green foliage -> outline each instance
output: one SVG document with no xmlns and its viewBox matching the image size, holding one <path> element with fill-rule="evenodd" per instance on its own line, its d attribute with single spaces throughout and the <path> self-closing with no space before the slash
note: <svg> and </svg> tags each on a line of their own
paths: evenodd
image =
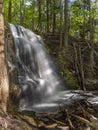
<svg viewBox="0 0 98 130">
<path fill-rule="evenodd" d="M 89 1 L 86 1 L 76 0 L 73 5 L 70 6 L 69 9 L 70 31 L 69 29 L 70 34 L 74 36 L 78 34 L 79 36 L 80 32 L 83 32 L 83 30 L 87 30 L 88 29 L 89 19 L 91 16 L 98 24 L 98 0 L 95 0 L 93 3 L 91 0 L 90 7 L 89 6 Z M 32 29 L 33 24 L 34 26 L 34 30 L 39 30 L 38 26 L 39 12 L 39 0 L 25 0 L 24 3 L 24 5 L 22 11 L 24 19 L 24 26 L 28 28 Z M 63 14 L 64 16 L 64 9 L 65 8 L 60 8 L 60 0 L 59 0 L 55 2 L 55 6 L 54 7 L 54 2 L 52 1 L 49 2 L 49 15 L 50 19 L 49 23 L 51 24 L 50 27 L 50 31 L 51 29 L 51 25 L 53 24 L 53 13 L 55 8 L 56 18 L 56 31 L 60 31 L 60 9 L 62 9 Z M 11 8 L 11 22 L 16 24 L 20 24 L 20 16 L 21 4 L 20 6 L 21 0 L 11 0 L 12 5 Z M 46 9 L 47 11 L 46 4 L 46 0 L 41 0 L 41 21 L 40 21 L 42 25 L 42 31 L 44 31 L 46 30 L 47 18 Z M 5 24 L 8 24 L 8 20 L 9 6 L 9 0 L 4 0 L 4 8 Z M 98 33 L 98 30 L 95 25 L 95 29 L 97 30 Z M 62 21 L 62 26 L 64 23 L 64 21 Z M 63 4 L 62 5 L 63 7 Z"/>
<path fill-rule="evenodd" d="M 79 87 L 76 79 L 70 71 L 66 69 L 63 70 L 63 75 L 65 79 L 67 85 L 69 89 L 79 89 Z"/>
<path fill-rule="evenodd" d="M 93 22 L 94 26 L 93 24 L 95 31 L 96 29 L 95 34 L 95 36 L 97 32 L 98 34 L 97 24 L 98 26 L 98 0 L 93 1 L 89 0 L 90 1 L 84 1 L 76 0 L 72 6 L 71 5 L 69 9 L 70 11 L 70 28 L 69 32 L 72 36 L 76 36 L 81 37 L 81 33 L 84 33 L 85 37 L 85 39 L 86 37 L 88 41 L 89 40 L 90 30 L 90 23 L 91 25 L 90 21 L 91 23 L 90 19 L 92 19 L 94 23 Z"/>
</svg>

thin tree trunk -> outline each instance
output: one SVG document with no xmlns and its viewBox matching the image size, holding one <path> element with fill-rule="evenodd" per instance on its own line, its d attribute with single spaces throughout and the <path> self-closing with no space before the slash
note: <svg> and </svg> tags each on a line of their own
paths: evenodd
<svg viewBox="0 0 98 130">
<path fill-rule="evenodd" d="M 86 90 L 85 83 L 84 70 L 83 61 L 81 51 L 81 47 L 79 45 L 79 62 L 80 66 L 79 64 L 80 71 L 81 83 L 82 90 Z"/>
<path fill-rule="evenodd" d="M 20 25 L 23 25 L 24 23 L 24 0 L 20 0 Z"/>
<path fill-rule="evenodd" d="M 91 13 L 90 14 L 89 18 L 90 24 L 89 26 L 90 30 L 90 43 L 91 47 L 90 56 L 90 62 L 91 74 L 94 70 L 94 64 L 95 66 L 94 57 L 94 18 L 93 18 Z M 89 12 L 91 12 L 92 12 L 91 5 L 91 1 L 89 0 Z"/>
<path fill-rule="evenodd" d="M 84 20 L 82 30 L 83 30 L 82 35 L 82 39 L 85 40 L 85 36 L 86 24 L 86 15 L 87 14 L 83 13 L 83 18 Z M 83 10 L 86 10 L 87 2 L 84 0 L 83 1 Z"/>
<path fill-rule="evenodd" d="M 49 0 L 46 0 L 46 4 L 47 10 L 46 9 L 47 20 L 46 25 L 47 23 L 47 32 L 49 32 Z"/>
<path fill-rule="evenodd" d="M 12 0 L 9 0 L 8 7 L 8 22 L 11 23 L 12 19 L 11 12 L 12 4 Z"/>
<path fill-rule="evenodd" d="M 38 10 L 39 14 L 38 21 L 38 28 L 40 32 L 42 28 L 42 20 L 41 22 L 42 18 L 42 7 L 41 9 L 42 0 L 38 0 Z"/>
<path fill-rule="evenodd" d="M 53 28 L 52 32 L 55 33 L 56 29 L 56 2 L 57 1 L 53 0 Z"/>
<path fill-rule="evenodd" d="M 4 26 L 3 15 L 2 10 L 3 6 L 2 8 L 3 4 L 3 0 L 0 0 L 0 106 L 5 113 L 6 113 L 7 109 L 7 103 L 9 95 L 9 87 L 8 78 L 6 64 L 5 59 L 5 55 L 4 40 Z"/>
<path fill-rule="evenodd" d="M 93 18 L 90 20 L 90 41 L 91 47 L 90 58 L 90 62 L 91 70 L 93 71 L 95 63 L 94 60 L 94 31 Z"/>
<path fill-rule="evenodd" d="M 65 0 L 64 14 L 64 44 L 66 48 L 68 45 L 68 0 Z"/>
<path fill-rule="evenodd" d="M 33 32 L 35 29 L 35 17 L 34 19 L 35 11 L 35 0 L 33 0 L 32 3 L 32 22 L 31 20 L 32 23 L 31 25 L 32 27 Z"/>
<path fill-rule="evenodd" d="M 63 41 L 63 34 L 62 36 L 63 31 L 62 27 L 63 23 L 62 25 L 63 21 L 63 8 L 62 1 L 60 1 L 60 48 L 62 48 L 63 43 L 62 39 Z"/>
<path fill-rule="evenodd" d="M 74 55 L 75 53 L 74 62 L 76 74 L 78 81 L 78 82 L 80 85 L 81 87 L 81 78 L 79 68 L 80 64 L 79 66 L 78 54 L 77 49 L 75 43 L 73 43 Z"/>
</svg>

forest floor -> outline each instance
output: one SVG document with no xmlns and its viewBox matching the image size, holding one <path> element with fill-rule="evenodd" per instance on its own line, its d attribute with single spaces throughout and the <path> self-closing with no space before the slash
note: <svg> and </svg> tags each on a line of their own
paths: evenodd
<svg viewBox="0 0 98 130">
<path fill-rule="evenodd" d="M 0 113 L 0 130 L 98 130 L 98 106 L 96 105 L 91 104 L 83 99 L 79 101 L 76 101 L 70 106 L 65 107 L 60 109 L 61 110 L 54 114 L 45 113 L 47 114 L 38 114 L 31 112 L 27 114 L 28 113 L 22 113 L 14 112 L 14 114 L 8 113 L 9 114 L 4 114 L 1 110 Z"/>
</svg>

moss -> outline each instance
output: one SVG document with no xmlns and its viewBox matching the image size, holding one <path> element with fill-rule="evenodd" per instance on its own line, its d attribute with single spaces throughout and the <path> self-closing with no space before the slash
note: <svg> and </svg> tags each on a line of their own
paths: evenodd
<svg viewBox="0 0 98 130">
<path fill-rule="evenodd" d="M 1 130 L 6 130 L 3 128 L 1 128 Z"/>
<path fill-rule="evenodd" d="M 79 89 L 79 87 L 76 79 L 70 71 L 66 69 L 64 69 L 62 73 L 67 85 L 69 89 Z"/>
<path fill-rule="evenodd" d="M 9 113 L 14 114 L 18 113 L 17 112 L 18 103 L 19 99 L 19 91 L 18 86 L 17 86 L 13 84 L 10 85 L 10 89 L 9 96 L 10 96 L 9 98 L 9 102 L 8 106 L 9 104 L 8 109 Z"/>
<path fill-rule="evenodd" d="M 59 63 L 63 65 L 67 62 L 66 61 L 64 57 L 63 58 L 62 54 L 59 54 L 58 57 Z"/>
</svg>

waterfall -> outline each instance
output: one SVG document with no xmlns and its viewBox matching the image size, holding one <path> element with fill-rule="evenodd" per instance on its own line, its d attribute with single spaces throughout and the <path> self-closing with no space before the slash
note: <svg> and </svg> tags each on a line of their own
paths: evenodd
<svg viewBox="0 0 98 130">
<path fill-rule="evenodd" d="M 46 48 L 44 43 L 41 37 L 33 32 L 21 26 L 10 24 L 10 29 L 14 40 L 15 52 L 15 57 L 16 67 L 18 71 L 18 76 L 21 93 L 20 95 L 19 108 L 20 111 L 26 111 L 45 112 L 49 112 L 53 111 L 53 112 L 58 110 L 60 106 L 61 106 L 64 104 L 64 100 L 65 100 L 64 96 L 66 92 L 66 87 L 60 75 L 59 69 L 57 68 L 52 59 Z"/>
</svg>

